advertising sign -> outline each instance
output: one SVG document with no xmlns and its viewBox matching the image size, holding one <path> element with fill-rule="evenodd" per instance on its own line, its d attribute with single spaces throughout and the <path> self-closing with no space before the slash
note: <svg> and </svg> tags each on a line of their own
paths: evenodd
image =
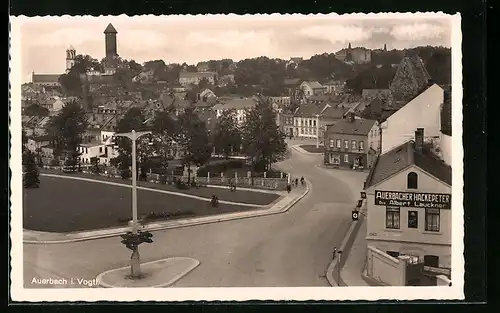
<svg viewBox="0 0 500 313">
<path fill-rule="evenodd" d="M 451 194 L 429 193 L 408 192 L 392 191 L 385 191 L 375 190 L 375 205 L 386 206 L 412 207 L 419 208 L 451 209 Z"/>
</svg>

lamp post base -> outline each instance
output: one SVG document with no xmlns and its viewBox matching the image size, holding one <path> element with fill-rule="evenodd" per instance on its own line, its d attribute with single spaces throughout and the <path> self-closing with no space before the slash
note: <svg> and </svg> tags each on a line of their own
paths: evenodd
<svg viewBox="0 0 500 313">
<path fill-rule="evenodd" d="M 139 279 L 143 277 L 140 265 L 140 256 L 139 251 L 137 246 L 133 251 L 131 257 L 131 278 L 134 279 Z"/>
</svg>

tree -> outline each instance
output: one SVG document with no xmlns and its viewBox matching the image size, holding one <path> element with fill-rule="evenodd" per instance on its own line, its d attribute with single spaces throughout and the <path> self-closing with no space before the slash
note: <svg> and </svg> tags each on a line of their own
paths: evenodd
<svg viewBox="0 0 500 313">
<path fill-rule="evenodd" d="M 269 100 L 265 99 L 261 97 L 258 103 L 253 109 L 247 110 L 245 120 L 242 129 L 242 134 L 243 148 L 246 154 L 251 157 L 252 165 L 252 170 L 265 171 L 269 170 L 272 164 L 284 159 L 287 149 L 285 141 L 285 134 L 281 131 L 276 123 L 276 115 Z"/>
<path fill-rule="evenodd" d="M 215 127 L 214 136 L 214 144 L 216 151 L 222 152 L 227 159 L 231 153 L 240 148 L 241 142 L 241 136 L 240 131 L 236 122 L 236 112 L 233 110 L 225 110 L 219 118 Z"/>
<path fill-rule="evenodd" d="M 96 59 L 95 59 L 89 55 L 77 55 L 75 59 L 75 63 L 67 74 L 62 74 L 59 78 L 59 82 L 61 85 L 64 92 L 69 95 L 79 96 L 82 94 L 83 90 L 82 86 L 81 75 L 85 75 L 88 71 L 93 70 L 97 71 L 102 72 L 103 68 L 102 64 Z"/>
<path fill-rule="evenodd" d="M 23 151 L 27 150 L 26 144 L 28 143 L 28 137 L 26 133 L 25 129 L 22 129 L 22 149 Z"/>
<path fill-rule="evenodd" d="M 152 131 L 152 147 L 155 154 L 160 157 L 160 163 L 163 167 L 167 165 L 170 157 L 170 151 L 175 140 L 178 130 L 176 121 L 172 117 L 171 112 L 167 110 L 155 111 L 155 116 L 153 120 Z"/>
<path fill-rule="evenodd" d="M 99 174 L 100 172 L 99 162 L 99 158 L 97 157 L 93 157 L 90 159 L 91 167 L 91 172 L 95 174 Z"/>
<path fill-rule="evenodd" d="M 207 129 L 205 123 L 199 119 L 192 109 L 188 108 L 179 116 L 179 132 L 177 136 L 177 141 L 180 143 L 184 150 L 183 162 L 188 168 L 188 180 L 190 180 L 191 165 L 201 166 L 207 162 L 211 154 L 210 144 Z"/>
<path fill-rule="evenodd" d="M 54 116 L 49 122 L 48 127 L 50 136 L 55 145 L 54 154 L 56 156 L 60 156 L 62 152 L 65 152 L 70 166 L 76 166 L 75 162 L 78 155 L 76 151 L 78 146 L 82 143 L 82 137 L 87 128 L 88 124 L 86 118 L 85 113 L 75 100 L 65 105 L 61 110 L 58 115 Z"/>
<path fill-rule="evenodd" d="M 111 164 L 117 167 L 120 171 L 121 177 L 125 179 L 131 177 L 131 173 L 129 169 L 131 165 L 132 143 L 130 139 L 126 137 L 122 137 L 116 136 L 115 141 L 118 147 L 118 151 L 119 155 L 115 158 L 111 160 Z M 145 120 L 144 116 L 139 108 L 133 107 L 127 111 L 123 118 L 117 123 L 116 130 L 117 133 L 127 133 L 133 130 L 137 131 L 143 131 L 148 129 L 144 122 Z M 136 141 L 138 155 L 140 149 L 139 145 L 142 138 Z"/>
<path fill-rule="evenodd" d="M 25 189 L 26 188 L 39 188 L 40 182 L 39 177 L 39 173 L 34 155 L 31 151 L 26 151 L 24 155 L 24 162 L 23 162 L 25 174 L 23 181 Z"/>
</svg>

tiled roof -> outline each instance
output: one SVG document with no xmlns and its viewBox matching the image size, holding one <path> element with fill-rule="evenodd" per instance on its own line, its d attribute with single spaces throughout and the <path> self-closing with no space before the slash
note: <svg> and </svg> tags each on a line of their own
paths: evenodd
<svg viewBox="0 0 500 313">
<path fill-rule="evenodd" d="M 250 98 L 236 98 L 234 99 L 227 100 L 221 101 L 221 102 L 214 105 L 213 109 L 216 110 L 224 110 L 233 109 L 237 110 L 241 109 L 252 108 L 256 105 L 256 101 Z"/>
<path fill-rule="evenodd" d="M 342 119 L 345 109 L 337 107 L 333 105 L 326 103 L 328 104 L 301 104 L 298 109 L 293 115 L 305 117 L 315 117 L 316 115 L 320 115 L 324 117 L 331 118 Z"/>
<path fill-rule="evenodd" d="M 321 89 L 326 88 L 319 83 L 320 82 L 314 81 L 307 81 L 309 82 L 305 82 L 313 89 Z"/>
<path fill-rule="evenodd" d="M 362 97 L 373 97 L 382 96 L 382 97 L 386 96 L 391 92 L 390 89 L 363 89 L 362 92 Z"/>
<path fill-rule="evenodd" d="M 376 121 L 372 120 L 362 119 L 354 119 L 352 122 L 347 119 L 343 119 L 328 127 L 327 133 L 332 133 L 340 134 L 363 135 L 367 135 L 370 131 L 376 122 Z"/>
<path fill-rule="evenodd" d="M 431 175 L 445 183 L 451 186 L 452 171 L 451 167 L 428 151 L 418 152 L 414 149 L 414 141 L 409 141 L 383 154 L 378 157 L 367 178 L 366 182 L 365 189 L 381 182 L 393 175 L 412 165 L 414 165 Z"/>
<path fill-rule="evenodd" d="M 60 74 L 33 74 L 32 77 L 33 83 L 58 83 L 59 77 L 62 75 Z"/>
</svg>

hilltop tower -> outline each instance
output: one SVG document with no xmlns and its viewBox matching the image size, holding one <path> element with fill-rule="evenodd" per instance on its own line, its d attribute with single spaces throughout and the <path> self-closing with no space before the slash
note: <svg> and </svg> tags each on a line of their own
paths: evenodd
<svg viewBox="0 0 500 313">
<path fill-rule="evenodd" d="M 106 27 L 104 31 L 105 37 L 105 55 L 107 59 L 112 59 L 118 56 L 117 51 L 117 32 L 116 30 L 111 23 Z"/>
<path fill-rule="evenodd" d="M 70 46 L 66 51 L 66 73 L 68 73 L 75 64 L 76 56 L 76 50 L 72 47 L 74 46 Z"/>
</svg>

